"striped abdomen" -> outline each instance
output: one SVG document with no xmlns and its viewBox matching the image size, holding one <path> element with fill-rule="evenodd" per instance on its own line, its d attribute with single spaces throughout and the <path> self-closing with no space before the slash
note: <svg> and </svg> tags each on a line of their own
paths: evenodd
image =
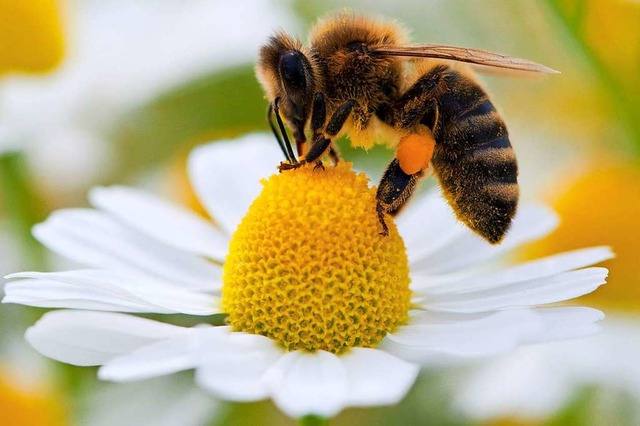
<svg viewBox="0 0 640 426">
<path fill-rule="evenodd" d="M 485 93 L 475 81 L 455 71 L 450 71 L 445 78 L 447 89 L 437 98 L 438 116 L 434 131 L 436 146 L 432 163 L 445 195 L 461 221 L 492 243 L 497 243 L 503 238 L 510 225 L 517 208 L 519 193 L 517 181 L 517 164 L 514 152 L 509 141 L 506 126 Z"/>
</svg>

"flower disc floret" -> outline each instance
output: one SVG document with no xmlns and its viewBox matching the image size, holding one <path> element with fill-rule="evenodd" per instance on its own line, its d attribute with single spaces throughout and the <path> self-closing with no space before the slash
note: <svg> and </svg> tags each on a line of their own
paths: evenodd
<svg viewBox="0 0 640 426">
<path fill-rule="evenodd" d="M 253 203 L 232 238 L 223 273 L 222 305 L 230 324 L 238 331 L 264 335 L 278 341 L 288 350 L 325 350 L 338 354 L 352 347 L 375 347 L 385 335 L 406 322 L 410 305 L 409 270 L 405 246 L 394 225 L 390 222 L 390 235 L 382 237 L 376 211 L 375 189 L 369 188 L 367 178 L 352 171 L 350 165 L 342 163 L 322 171 L 309 166 L 275 175 L 264 181 L 262 193 Z"/>
</svg>

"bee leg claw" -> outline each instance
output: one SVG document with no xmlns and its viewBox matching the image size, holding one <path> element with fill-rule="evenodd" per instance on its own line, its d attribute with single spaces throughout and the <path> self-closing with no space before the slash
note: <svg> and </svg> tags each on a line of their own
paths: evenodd
<svg viewBox="0 0 640 426">
<path fill-rule="evenodd" d="M 377 204 L 377 208 L 378 219 L 383 231 L 379 232 L 380 237 L 381 236 L 386 237 L 389 235 L 389 229 L 385 219 L 385 210 L 382 204 Z"/>
<path fill-rule="evenodd" d="M 283 162 L 282 161 L 278 167 L 279 172 L 282 172 L 288 170 L 292 170 L 297 169 L 307 163 L 304 161 L 300 161 L 296 163 Z"/>
<path fill-rule="evenodd" d="M 314 166 L 314 171 L 319 169 L 323 171 L 325 170 L 325 168 L 322 162 L 320 160 L 316 162 Z"/>
</svg>

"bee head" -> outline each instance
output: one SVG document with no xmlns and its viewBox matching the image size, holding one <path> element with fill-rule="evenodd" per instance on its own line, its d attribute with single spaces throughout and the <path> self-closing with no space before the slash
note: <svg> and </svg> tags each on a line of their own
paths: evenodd
<svg viewBox="0 0 640 426">
<path fill-rule="evenodd" d="M 294 131 L 296 139 L 304 141 L 304 127 L 309 117 L 314 95 L 318 88 L 317 67 L 312 56 L 304 49 L 299 41 L 282 33 L 272 36 L 266 45 L 262 47 L 256 70 L 256 74 L 272 104 L 278 98 L 281 114 Z"/>
</svg>

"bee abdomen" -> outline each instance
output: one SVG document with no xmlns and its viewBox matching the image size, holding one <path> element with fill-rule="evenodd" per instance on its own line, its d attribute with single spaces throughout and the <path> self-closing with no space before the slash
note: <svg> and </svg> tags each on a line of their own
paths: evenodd
<svg viewBox="0 0 640 426">
<path fill-rule="evenodd" d="M 485 99 L 480 99 L 478 103 L 469 109 L 461 113 L 456 119 L 456 121 L 462 121 L 468 118 L 485 116 L 492 113 L 496 112 L 495 108 L 491 102 L 488 98 L 483 98 Z"/>
<path fill-rule="evenodd" d="M 499 242 L 504 236 L 510 225 L 517 208 L 519 193 L 517 181 L 517 162 L 504 123 L 488 99 L 481 99 L 471 107 L 459 114 L 439 132 L 433 162 L 445 193 L 461 221 L 488 240 L 493 243 Z"/>
</svg>

